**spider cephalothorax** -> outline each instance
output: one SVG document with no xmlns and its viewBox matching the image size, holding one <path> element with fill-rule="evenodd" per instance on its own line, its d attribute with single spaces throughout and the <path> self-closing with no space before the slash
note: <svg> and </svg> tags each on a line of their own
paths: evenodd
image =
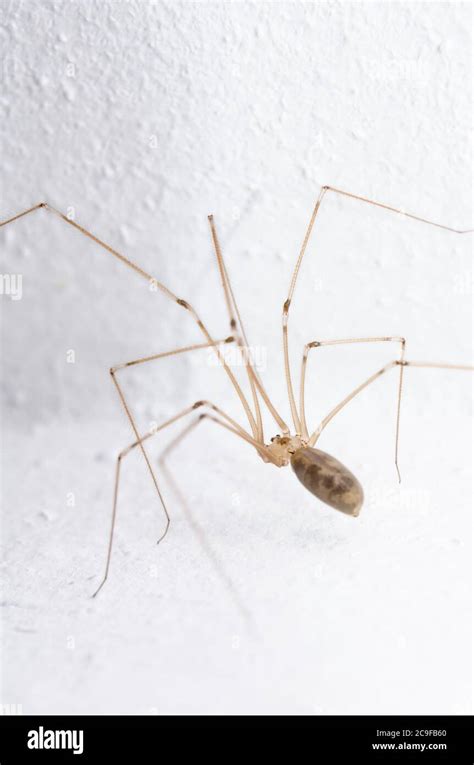
<svg viewBox="0 0 474 765">
<path fill-rule="evenodd" d="M 291 462 L 292 455 L 306 443 L 300 436 L 282 435 L 276 435 L 271 440 L 270 444 L 267 445 L 268 461 L 273 463 L 278 467 L 282 467 L 287 465 Z"/>
</svg>

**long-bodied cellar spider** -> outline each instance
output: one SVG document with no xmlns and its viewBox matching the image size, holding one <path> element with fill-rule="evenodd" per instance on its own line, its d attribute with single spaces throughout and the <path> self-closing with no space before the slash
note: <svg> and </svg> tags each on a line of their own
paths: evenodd
<svg viewBox="0 0 474 765">
<path fill-rule="evenodd" d="M 90 231 L 44 201 L 0 223 L 1 228 L 40 209 L 49 211 L 80 232 L 143 278 L 150 282 L 170 300 L 178 304 L 197 325 L 203 336 L 204 342 L 128 361 L 112 367 L 110 375 L 134 434 L 134 441 L 118 454 L 116 465 L 111 523 L 104 576 L 94 596 L 100 591 L 108 577 L 112 552 L 122 460 L 134 448 L 140 449 L 157 493 L 165 517 L 165 527 L 158 543 L 166 536 L 170 525 L 170 516 L 145 446 L 146 441 L 169 426 L 200 411 L 169 446 L 168 452 L 206 418 L 229 431 L 253 447 L 264 462 L 280 467 L 291 465 L 297 477 L 306 489 L 323 502 L 347 515 L 357 516 L 364 501 L 363 489 L 355 476 L 335 458 L 315 447 L 324 429 L 342 409 L 362 391 L 391 370 L 398 369 L 398 392 L 396 405 L 395 464 L 399 479 L 398 451 L 403 380 L 406 367 L 461 370 L 473 370 L 474 366 L 425 361 L 406 360 L 406 339 L 400 336 L 376 336 L 310 340 L 302 351 L 298 397 L 295 393 L 294 376 L 290 366 L 288 328 L 291 305 L 302 262 L 323 200 L 328 193 L 350 198 L 446 231 L 458 234 L 472 233 L 472 229 L 460 230 L 437 223 L 377 201 L 329 186 L 323 186 L 313 210 L 293 272 L 282 312 L 282 332 L 285 375 L 292 425 L 288 425 L 272 402 L 252 359 L 245 331 L 225 264 L 212 215 L 208 216 L 212 241 L 230 324 L 231 335 L 221 340 L 214 339 L 192 305 L 172 292 L 162 283 Z M 141 435 L 118 377 L 127 368 L 204 348 L 212 348 L 239 399 L 248 422 L 246 429 L 219 407 L 206 400 L 197 401 L 147 432 Z M 398 349 L 396 357 L 364 380 L 333 408 L 313 430 L 308 425 L 305 408 L 305 389 L 307 361 L 310 352 L 323 346 L 347 345 L 356 343 L 393 343 Z M 234 342 L 241 357 L 251 395 L 246 395 L 223 354 L 222 345 Z M 263 428 L 262 405 L 278 426 L 279 433 L 267 442 Z"/>
</svg>

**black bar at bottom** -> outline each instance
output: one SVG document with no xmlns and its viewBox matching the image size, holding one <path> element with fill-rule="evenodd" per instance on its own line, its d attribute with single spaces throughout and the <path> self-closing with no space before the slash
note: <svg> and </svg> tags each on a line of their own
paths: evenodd
<svg viewBox="0 0 474 765">
<path fill-rule="evenodd" d="M 474 758 L 473 716 L 345 716 L 304 717 L 292 716 L 219 717 L 203 716 L 0 716 L 0 765 L 14 765 L 18 763 L 67 762 L 108 763 L 129 758 L 141 762 L 169 755 L 215 758 L 224 763 L 228 757 L 248 758 L 255 754 L 257 744 L 266 759 L 273 754 L 293 760 L 300 754 L 316 764 L 321 756 L 349 762 L 355 758 L 362 762 L 434 762 L 472 765 Z"/>
</svg>

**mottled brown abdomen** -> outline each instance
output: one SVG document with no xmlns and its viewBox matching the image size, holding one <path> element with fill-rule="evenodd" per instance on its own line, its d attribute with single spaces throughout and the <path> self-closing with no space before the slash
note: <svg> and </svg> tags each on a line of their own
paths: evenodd
<svg viewBox="0 0 474 765">
<path fill-rule="evenodd" d="M 352 473 L 339 461 L 325 452 L 309 447 L 302 447 L 291 456 L 291 465 L 296 475 L 300 481 L 311 493 L 330 506 L 346 514 L 357 516 L 363 503 L 364 498 L 362 486 Z"/>
</svg>

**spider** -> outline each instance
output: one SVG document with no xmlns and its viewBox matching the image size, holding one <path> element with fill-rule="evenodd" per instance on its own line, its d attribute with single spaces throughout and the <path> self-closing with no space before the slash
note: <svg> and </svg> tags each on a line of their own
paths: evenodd
<svg viewBox="0 0 474 765">
<path fill-rule="evenodd" d="M 191 304 L 178 296 L 136 264 L 88 230 L 47 203 L 42 202 L 0 223 L 1 228 L 41 208 L 53 213 L 145 279 L 183 309 L 197 325 L 203 336 L 204 342 L 128 361 L 110 368 L 110 375 L 134 434 L 134 441 L 117 456 L 111 523 L 104 575 L 94 595 L 100 591 L 108 578 L 112 551 L 122 459 L 134 448 L 140 449 L 157 493 L 165 518 L 165 528 L 157 543 L 164 539 L 170 526 L 170 516 L 144 443 L 158 432 L 200 410 L 204 410 L 170 443 L 167 454 L 204 419 L 209 419 L 252 446 L 263 461 L 280 468 L 290 465 L 302 485 L 322 502 L 349 516 L 357 517 L 364 502 L 363 489 L 357 478 L 338 459 L 314 447 L 323 431 L 331 420 L 362 391 L 391 370 L 398 370 L 398 389 L 396 413 L 395 464 L 399 481 L 398 454 L 401 400 L 405 367 L 463 370 L 474 370 L 473 366 L 409 360 L 405 358 L 406 339 L 400 336 L 381 336 L 315 340 L 307 343 L 302 352 L 298 403 L 296 397 L 289 357 L 288 327 L 291 305 L 300 269 L 314 225 L 324 198 L 329 193 L 351 198 L 447 231 L 459 234 L 472 233 L 472 229 L 460 230 L 437 223 L 377 201 L 330 186 L 323 186 L 314 207 L 292 275 L 288 292 L 282 311 L 282 331 L 284 364 L 292 427 L 287 424 L 270 399 L 249 351 L 249 345 L 225 264 L 212 214 L 208 216 L 211 237 L 230 324 L 231 336 L 215 341 Z M 140 434 L 119 380 L 119 373 L 130 367 L 204 348 L 211 348 L 216 355 L 242 405 L 248 424 L 246 429 L 219 407 L 208 401 L 197 401 L 146 433 Z M 397 357 L 379 369 L 355 388 L 329 412 L 313 431 L 308 428 L 305 410 L 305 378 L 309 352 L 324 346 L 354 344 L 356 343 L 394 343 L 398 348 Z M 243 363 L 250 388 L 249 400 L 221 351 L 226 343 L 235 343 Z M 279 433 L 267 442 L 264 433 L 262 417 L 262 405 L 266 407 L 279 429 Z"/>
</svg>

